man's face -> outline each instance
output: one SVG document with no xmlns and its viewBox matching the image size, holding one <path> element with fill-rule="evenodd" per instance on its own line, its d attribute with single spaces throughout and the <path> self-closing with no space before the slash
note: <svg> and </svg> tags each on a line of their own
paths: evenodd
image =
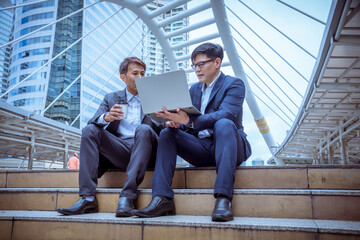
<svg viewBox="0 0 360 240">
<path fill-rule="evenodd" d="M 126 74 L 121 74 L 120 77 L 126 84 L 127 91 L 134 95 L 137 95 L 138 93 L 135 82 L 135 79 L 146 76 L 145 75 L 145 70 L 141 65 L 134 63 L 130 63 L 128 66 L 128 70 Z"/>
<path fill-rule="evenodd" d="M 219 69 L 221 64 L 221 62 L 220 58 L 217 58 L 211 61 L 210 62 L 211 58 L 207 57 L 206 54 L 197 54 L 195 58 L 194 59 L 193 64 L 195 65 L 199 64 L 201 66 L 196 66 L 195 71 L 196 74 L 200 82 L 205 83 L 208 85 L 216 78 L 219 73 Z"/>
</svg>

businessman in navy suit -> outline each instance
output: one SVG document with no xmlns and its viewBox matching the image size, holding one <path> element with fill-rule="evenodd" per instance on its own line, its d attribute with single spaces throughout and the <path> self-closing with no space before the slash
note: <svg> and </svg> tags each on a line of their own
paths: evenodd
<svg viewBox="0 0 360 240">
<path fill-rule="evenodd" d="M 220 45 L 209 43 L 204 43 L 196 48 L 193 52 L 191 58 L 199 82 L 191 87 L 190 92 L 193 105 L 201 111 L 202 115 L 190 115 L 179 109 L 174 113 L 169 112 L 165 109 L 156 115 L 170 120 L 167 124 L 168 128 L 161 131 L 158 144 L 157 155 L 152 185 L 152 200 L 146 208 L 133 211 L 134 215 L 141 217 L 155 217 L 163 215 L 175 215 L 174 194 L 171 185 L 176 165 L 176 156 L 178 155 L 193 165 L 201 167 L 216 166 L 217 177 L 214 188 L 215 205 L 212 215 L 212 221 L 232 221 L 233 217 L 231 203 L 233 192 L 236 168 L 251 155 L 251 149 L 246 137 L 242 124 L 243 105 L 245 94 L 245 85 L 241 79 L 224 75 L 220 70 L 221 63 L 223 58 L 223 51 Z"/>
<path fill-rule="evenodd" d="M 136 57 L 129 57 L 124 59 L 120 66 L 120 77 L 125 83 L 127 87 L 123 90 L 109 93 L 104 98 L 93 118 L 90 119 L 87 126 L 83 128 L 80 149 L 79 194 L 82 198 L 77 201 L 71 208 L 60 208 L 56 211 L 65 215 L 71 215 L 98 212 L 98 202 L 96 198 L 96 193 L 97 179 L 101 177 L 108 169 L 113 168 L 125 169 L 127 176 L 125 183 L 120 195 L 116 212 L 116 217 L 130 217 L 139 194 L 137 188 L 142 181 L 146 170 L 148 166 L 154 165 L 159 133 L 164 126 L 154 121 L 149 117 L 143 114 L 135 82 L 135 78 L 144 77 L 146 69 L 145 63 Z M 123 118 L 124 113 L 120 104 L 117 103 L 128 103 L 128 108 L 127 119 Z"/>
</svg>

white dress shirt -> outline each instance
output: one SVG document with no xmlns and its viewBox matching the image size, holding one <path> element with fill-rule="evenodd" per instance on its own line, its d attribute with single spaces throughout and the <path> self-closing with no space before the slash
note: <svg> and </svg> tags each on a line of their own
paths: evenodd
<svg viewBox="0 0 360 240">
<path fill-rule="evenodd" d="M 205 112 L 205 110 L 209 101 L 210 96 L 213 88 L 215 84 L 221 73 L 221 71 L 219 74 L 213 82 L 212 82 L 207 88 L 205 83 L 203 83 L 202 90 L 201 107 L 202 108 L 200 110 L 203 115 Z M 200 138 L 210 137 L 211 136 L 208 130 L 206 128 L 205 130 L 199 131 L 198 136 Z"/>
<path fill-rule="evenodd" d="M 117 131 L 122 138 L 129 138 L 134 137 L 136 128 L 141 124 L 141 104 L 138 95 L 135 96 L 130 93 L 129 93 L 126 88 L 126 93 L 127 103 L 129 104 L 128 109 L 127 118 L 125 119 L 121 119 L 120 122 L 119 127 Z M 104 124 L 108 124 L 110 123 L 106 121 L 105 122 L 104 117 L 106 113 L 103 113 L 98 119 L 98 123 Z"/>
</svg>

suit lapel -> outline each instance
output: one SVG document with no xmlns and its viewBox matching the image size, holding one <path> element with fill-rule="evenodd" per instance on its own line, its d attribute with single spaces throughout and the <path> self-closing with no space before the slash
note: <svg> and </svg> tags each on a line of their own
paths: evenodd
<svg viewBox="0 0 360 240">
<path fill-rule="evenodd" d="M 206 110 L 210 104 L 212 100 L 223 84 L 223 83 L 225 79 L 225 76 L 222 72 L 219 77 L 215 83 L 215 84 L 211 92 L 208 103 L 206 107 L 205 111 L 206 113 Z"/>
<path fill-rule="evenodd" d="M 202 94 L 201 87 L 202 89 L 202 84 L 199 84 L 195 90 L 194 93 L 193 104 L 200 112 L 201 106 L 201 100 Z"/>
<path fill-rule="evenodd" d="M 109 109 L 118 102 L 127 102 L 126 96 L 126 92 L 124 88 L 123 90 L 119 91 L 117 95 L 116 94 L 112 100 L 111 105 L 110 107 L 109 105 Z M 119 128 L 120 120 L 116 120 L 112 122 L 111 122 L 106 129 L 110 132 L 116 135 L 118 128 Z"/>
</svg>

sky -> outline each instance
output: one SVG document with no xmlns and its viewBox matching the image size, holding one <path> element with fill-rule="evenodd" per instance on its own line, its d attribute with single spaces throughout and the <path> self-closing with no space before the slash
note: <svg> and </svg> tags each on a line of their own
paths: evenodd
<svg viewBox="0 0 360 240">
<path fill-rule="evenodd" d="M 240 0 L 244 3 L 237 0 L 228 0 L 224 2 L 229 9 L 226 10 L 232 33 L 249 84 L 249 90 L 262 100 L 256 99 L 259 106 L 270 128 L 271 133 L 278 146 L 282 143 L 296 116 L 306 90 L 315 64 L 324 31 L 325 25 L 308 17 L 288 7 L 276 0 Z M 272 156 L 262 136 L 257 127 L 248 105 L 244 103 L 244 114 L 243 124 L 253 151 L 252 155 L 245 164 L 250 166 L 253 159 L 262 158 L 265 162 Z M 326 23 L 332 0 L 289 0 L 284 2 Z M 191 32 L 189 38 L 192 39 L 218 31 L 215 24 L 208 27 Z M 189 18 L 189 25 L 208 18 L 212 14 L 212 10 L 210 9 Z M 188 2 L 188 8 L 192 8 L 204 2 L 200 0 Z M 223 67 L 222 70 L 225 74 L 234 75 L 231 67 Z M 189 76 L 189 82 L 197 82 L 196 75 L 192 72 Z M 275 50 L 277 54 L 262 41 L 259 36 Z M 222 45 L 220 38 L 211 41 Z M 197 46 L 190 46 L 190 53 Z M 253 13 L 249 8 L 258 13 L 260 17 Z M 228 61 L 225 53 L 224 62 Z M 292 67 L 287 64 L 281 57 L 285 59 Z M 270 24 L 276 27 L 279 31 L 275 30 Z M 267 24 L 261 17 L 268 21 Z M 247 24 L 253 31 L 248 29 Z M 307 51 L 302 50 L 299 46 Z M 269 109 L 273 108 L 274 112 Z"/>
</svg>

